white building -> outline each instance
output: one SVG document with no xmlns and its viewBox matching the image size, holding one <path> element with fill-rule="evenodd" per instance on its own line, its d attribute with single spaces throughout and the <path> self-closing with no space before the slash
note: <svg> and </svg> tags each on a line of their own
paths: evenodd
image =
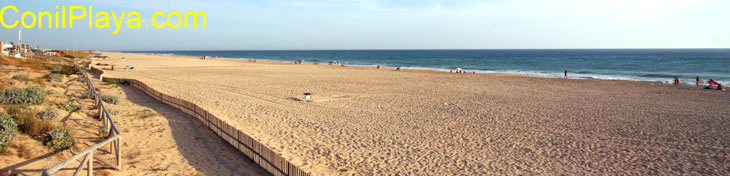
<svg viewBox="0 0 730 176">
<path fill-rule="evenodd" d="M 10 51 L 8 50 L 13 47 L 10 43 L 2 41 L 0 41 L 1 46 L 0 47 L 0 55 L 4 56 L 8 56 Z"/>
</svg>

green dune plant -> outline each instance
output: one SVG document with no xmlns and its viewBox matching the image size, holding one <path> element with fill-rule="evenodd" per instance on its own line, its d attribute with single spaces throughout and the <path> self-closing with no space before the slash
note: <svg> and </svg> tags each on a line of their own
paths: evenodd
<svg viewBox="0 0 730 176">
<path fill-rule="evenodd" d="M 115 96 L 109 95 L 102 95 L 100 96 L 102 100 L 103 101 L 110 104 L 114 104 L 114 105 L 118 104 L 119 98 Z"/>
<path fill-rule="evenodd" d="M 46 92 L 42 89 L 38 87 L 29 87 L 22 89 L 14 89 L 4 90 L 0 92 L 0 104 L 18 104 L 35 105 L 39 105 L 45 102 Z"/>
<path fill-rule="evenodd" d="M 44 119 L 49 120 L 56 118 L 58 116 L 58 112 L 55 109 L 51 108 L 47 108 L 37 113 L 37 115 L 40 119 Z"/>
<path fill-rule="evenodd" d="M 48 77 L 49 80 L 57 82 L 62 82 L 62 80 L 63 76 L 61 74 L 57 73 L 51 73 L 53 74 L 49 74 Z"/>
<path fill-rule="evenodd" d="M 4 149 L 10 141 L 14 140 L 17 130 L 17 124 L 13 118 L 7 116 L 1 115 L 0 116 L 0 151 L 3 151 Z"/>
<path fill-rule="evenodd" d="M 44 135 L 44 139 L 43 141 L 44 145 L 56 151 L 70 148 L 74 143 L 74 139 L 73 134 L 69 129 L 65 128 L 57 128 L 48 132 Z"/>
<path fill-rule="evenodd" d="M 29 76 L 24 74 L 17 74 L 19 75 L 14 75 L 12 78 L 12 79 L 17 80 L 29 80 Z"/>
<path fill-rule="evenodd" d="M 55 72 L 61 71 L 63 68 L 62 66 L 58 65 L 51 65 L 47 67 L 48 69 L 49 70 Z"/>
<path fill-rule="evenodd" d="M 74 103 L 70 101 L 66 102 L 60 103 L 58 105 L 60 109 L 62 109 L 69 112 L 75 112 L 81 109 L 81 105 Z"/>
<path fill-rule="evenodd" d="M 84 99 L 94 99 L 94 95 L 91 90 L 87 89 L 80 95 L 79 94 L 79 98 Z"/>
</svg>

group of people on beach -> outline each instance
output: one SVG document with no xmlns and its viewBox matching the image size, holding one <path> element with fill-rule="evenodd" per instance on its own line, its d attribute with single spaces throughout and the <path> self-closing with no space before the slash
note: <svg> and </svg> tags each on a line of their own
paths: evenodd
<svg viewBox="0 0 730 176">
<path fill-rule="evenodd" d="M 450 73 L 465 74 L 470 74 L 468 73 L 473 74 L 477 73 L 473 71 L 474 72 L 469 72 L 462 70 L 456 70 L 454 73 L 454 70 L 450 70 L 449 74 Z"/>
<path fill-rule="evenodd" d="M 719 82 L 712 80 L 714 79 L 710 79 L 707 82 L 708 85 L 703 89 L 709 89 L 724 90 L 723 86 Z M 698 76 L 696 78 L 696 86 L 699 87 L 703 84 L 704 80 L 704 79 Z M 673 85 L 676 87 L 678 87 L 681 81 L 680 81 L 678 77 L 674 77 Z"/>
<path fill-rule="evenodd" d="M 199 59 L 207 60 L 205 59 L 218 59 L 218 56 L 210 57 L 212 56 L 203 56 Z"/>
<path fill-rule="evenodd" d="M 330 61 L 329 60 L 328 65 L 337 65 L 340 63 L 337 61 Z M 292 63 L 296 64 L 303 64 L 304 60 L 297 60 Z M 339 64 L 343 67 L 347 66 L 349 63 L 347 62 L 343 62 L 345 63 Z M 315 61 L 317 60 L 313 61 L 314 66 L 315 65 L 319 65 L 319 61 Z M 281 63 L 281 60 L 280 61 Z"/>
</svg>

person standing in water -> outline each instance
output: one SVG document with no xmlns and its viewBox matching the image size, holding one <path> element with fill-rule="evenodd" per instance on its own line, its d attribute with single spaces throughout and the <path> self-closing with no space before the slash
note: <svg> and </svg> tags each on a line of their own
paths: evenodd
<svg viewBox="0 0 730 176">
<path fill-rule="evenodd" d="M 678 78 L 679 77 L 674 77 L 674 82 L 673 83 L 675 87 L 678 87 L 679 86 L 679 82 L 680 82 Z"/>
<path fill-rule="evenodd" d="M 565 78 L 568 78 L 568 74 L 567 70 L 565 70 L 564 75 Z"/>
<path fill-rule="evenodd" d="M 703 79 L 698 76 L 696 78 L 696 86 L 698 86 L 699 88 L 700 84 L 702 84 L 704 82 Z"/>
</svg>

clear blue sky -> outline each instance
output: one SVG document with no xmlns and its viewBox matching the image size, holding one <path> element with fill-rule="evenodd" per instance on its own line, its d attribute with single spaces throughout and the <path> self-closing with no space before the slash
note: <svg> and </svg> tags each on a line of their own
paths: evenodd
<svg viewBox="0 0 730 176">
<path fill-rule="evenodd" d="M 74 29 L 23 29 L 25 42 L 45 48 L 71 48 L 75 42 L 80 49 L 112 50 L 247 50 L 290 49 L 502 49 L 525 48 L 730 48 L 730 1 L 726 0 L 482 0 L 335 0 L 313 1 L 276 0 L 254 1 L 224 0 L 155 0 L 93 1 L 3 0 L 0 6 L 11 5 L 17 6 L 20 11 L 56 11 L 55 5 L 70 5 L 93 6 L 95 11 L 123 12 L 138 11 L 142 14 L 142 25 L 150 24 L 152 14 L 157 11 L 203 11 L 207 13 L 207 29 L 134 29 L 122 28 L 116 36 L 112 34 L 113 29 L 89 29 L 86 20 L 79 20 Z M 0 40 L 16 41 L 17 29 L 1 28 Z M 20 14 L 5 13 L 5 19 L 18 19 Z"/>
</svg>

